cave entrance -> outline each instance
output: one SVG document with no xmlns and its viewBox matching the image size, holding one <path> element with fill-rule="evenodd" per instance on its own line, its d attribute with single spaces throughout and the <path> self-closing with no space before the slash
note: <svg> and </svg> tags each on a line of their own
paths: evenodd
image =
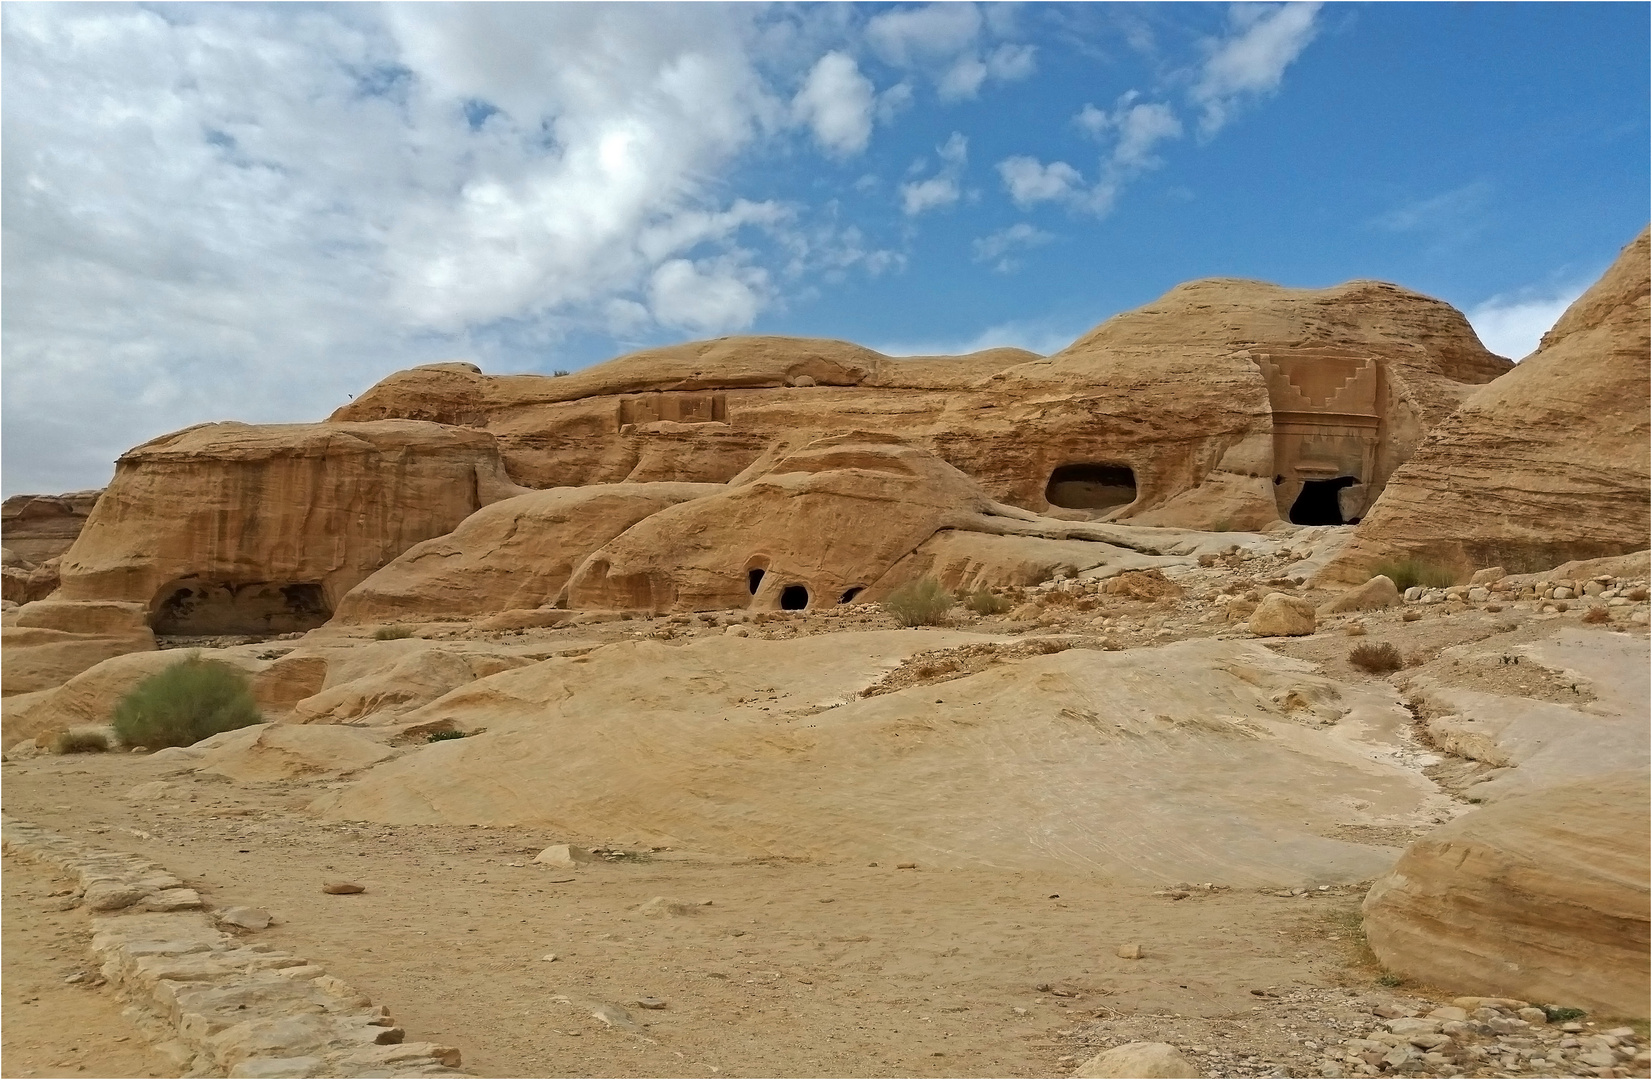
<svg viewBox="0 0 1652 1080">
<path fill-rule="evenodd" d="M 783 588 L 780 598 L 780 607 L 784 610 L 804 610 L 809 602 L 809 594 L 806 586 L 793 584 Z"/>
<path fill-rule="evenodd" d="M 747 570 L 747 580 L 748 590 L 750 594 L 755 595 L 759 589 L 765 575 L 765 570 L 759 567 L 755 567 Z"/>
<path fill-rule="evenodd" d="M 161 588 L 151 609 L 151 629 L 160 636 L 271 635 L 306 631 L 324 625 L 332 615 L 320 583 L 220 582 L 185 577 Z"/>
<path fill-rule="evenodd" d="M 1356 477 L 1345 476 L 1332 479 L 1304 481 L 1301 491 L 1290 509 L 1289 519 L 1293 524 L 1313 526 L 1336 526 L 1350 523 L 1344 519 L 1338 497 L 1338 492 L 1359 482 Z"/>
<path fill-rule="evenodd" d="M 1045 498 L 1053 506 L 1069 509 L 1105 509 L 1129 504 L 1137 498 L 1137 487 L 1133 470 L 1127 465 L 1107 463 L 1074 463 L 1060 466 L 1053 471 L 1046 486 Z"/>
</svg>

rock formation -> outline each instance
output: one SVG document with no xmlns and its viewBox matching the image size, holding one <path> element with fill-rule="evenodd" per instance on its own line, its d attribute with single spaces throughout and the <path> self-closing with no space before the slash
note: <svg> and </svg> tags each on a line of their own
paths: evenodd
<svg viewBox="0 0 1652 1080">
<path fill-rule="evenodd" d="M 520 492 L 506 478 L 491 434 L 412 420 L 387 422 L 252 426 L 234 423 L 201 425 L 142 445 L 120 458 L 114 478 L 61 564 L 61 598 L 130 600 L 147 606 L 154 629 L 169 634 L 272 633 L 307 629 L 324 623 L 348 589 L 418 541 L 447 533 L 482 506 Z"/>
<path fill-rule="evenodd" d="M 1454 416 L 1437 427 L 1411 460 L 1396 473 L 1347 548 L 1322 574 L 1323 580 L 1362 581 L 1381 563 L 1414 558 L 1456 571 L 1464 581 L 1476 568 L 1500 565 L 1515 573 L 1545 569 L 1568 560 L 1603 557 L 1647 548 L 1652 530 L 1652 463 L 1649 459 L 1649 296 L 1652 292 L 1647 231 L 1640 233 L 1598 282 L 1570 307 L 1529 358 L 1473 395 Z"/>
<path fill-rule="evenodd" d="M 0 531 L 6 549 L 27 565 L 40 565 L 65 553 L 80 532 L 101 493 L 101 489 L 55 495 L 15 495 L 0 504 Z"/>
<path fill-rule="evenodd" d="M 1486 352 L 1461 314 L 1441 302 L 1382 283 L 1354 282 L 1324 290 L 1294 290 L 1255 282 L 1218 280 L 1184 284 L 1149 306 L 1113 318 L 1051 358 L 1005 348 L 958 357 L 891 358 L 845 342 L 765 337 L 719 339 L 635 353 L 566 377 L 486 376 L 467 364 L 435 365 L 393 375 L 333 414 L 335 422 L 408 418 L 484 428 L 496 435 L 511 477 L 533 488 L 644 481 L 728 482 L 775 446 L 856 429 L 899 435 L 957 467 L 998 501 L 1041 513 L 1183 527 L 1257 528 L 1293 516 L 1324 524 L 1358 517 L 1429 427 L 1451 412 L 1470 390 L 1507 370 L 1509 363 Z"/>
<path fill-rule="evenodd" d="M 1621 1016 L 1644 1016 L 1648 1003 L 1649 889 L 1648 777 L 1642 771 L 1597 778 L 1507 799 L 1464 816 L 1414 843 L 1391 871 L 1375 883 L 1364 904 L 1366 936 L 1377 957 L 1391 972 L 1448 990 L 1509 997 Z"/>
</svg>

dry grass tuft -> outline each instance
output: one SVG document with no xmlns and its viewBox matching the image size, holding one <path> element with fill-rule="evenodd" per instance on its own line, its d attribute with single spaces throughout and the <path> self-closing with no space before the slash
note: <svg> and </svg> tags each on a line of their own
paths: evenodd
<svg viewBox="0 0 1652 1080">
<path fill-rule="evenodd" d="M 1351 664 L 1373 674 L 1378 674 L 1400 670 L 1406 665 L 1398 649 L 1392 644 L 1385 642 L 1363 643 L 1354 647 L 1347 656 Z"/>
<path fill-rule="evenodd" d="M 54 753 L 60 755 L 78 753 L 107 752 L 110 747 L 108 737 L 103 731 L 94 729 L 73 729 L 61 732 L 55 738 L 52 748 Z"/>
<path fill-rule="evenodd" d="M 1607 608 L 1603 606 L 1592 606 L 1583 614 L 1582 621 L 1589 624 L 1601 624 L 1611 622 L 1611 617 Z"/>
<path fill-rule="evenodd" d="M 933 578 L 924 578 L 899 587 L 883 601 L 882 607 L 906 627 L 942 625 L 947 613 L 955 603 L 954 598 Z"/>
</svg>

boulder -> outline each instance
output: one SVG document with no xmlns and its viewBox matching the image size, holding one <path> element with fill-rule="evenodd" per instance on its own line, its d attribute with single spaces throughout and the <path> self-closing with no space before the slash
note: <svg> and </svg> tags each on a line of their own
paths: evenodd
<svg viewBox="0 0 1652 1080">
<path fill-rule="evenodd" d="M 154 440 L 123 454 L 113 479 L 61 563 L 61 600 L 127 600 L 145 606 L 156 631 L 165 634 L 268 634 L 308 629 L 325 621 L 348 589 L 419 541 L 447 533 L 483 505 L 519 493 L 503 471 L 494 437 L 484 432 L 413 421 L 288 425 L 205 424 Z"/>
<path fill-rule="evenodd" d="M 596 861 L 595 857 L 586 849 L 565 844 L 549 846 L 540 852 L 533 861 L 536 864 L 546 865 L 561 869 L 573 869 Z"/>
<path fill-rule="evenodd" d="M 347 624 L 406 618 L 430 619 L 442 615 L 472 615 L 536 609 L 557 597 L 577 565 L 589 554 L 641 520 L 665 508 L 724 490 L 721 484 L 646 483 L 562 487 L 519 495 L 481 508 L 447 535 L 418 543 L 353 588 L 338 605 L 337 619 Z"/>
<path fill-rule="evenodd" d="M 1257 636 L 1302 636 L 1314 633 L 1316 626 L 1316 617 L 1314 608 L 1307 600 L 1286 594 L 1275 592 L 1266 596 L 1251 614 L 1247 625 L 1251 633 Z"/>
<path fill-rule="evenodd" d="M 1563 314 L 1530 357 L 1471 396 L 1454 416 L 1438 426 L 1392 478 L 1358 527 L 1353 541 L 1321 572 L 1320 581 L 1360 581 L 1385 561 L 1418 560 L 1465 573 L 1476 567 L 1501 566 L 1517 574 L 1545 569 L 1566 561 L 1598 558 L 1644 549 L 1652 526 L 1652 456 L 1650 449 L 1648 354 L 1652 347 L 1648 232 L 1640 233 L 1599 280 Z"/>
<path fill-rule="evenodd" d="M 1399 605 L 1404 601 L 1394 582 L 1388 576 L 1378 575 L 1356 588 L 1347 591 L 1335 599 L 1321 606 L 1318 610 L 1319 615 L 1376 610 Z"/>
<path fill-rule="evenodd" d="M 1501 580 L 1508 576 L 1504 567 L 1494 566 L 1476 570 L 1470 579 L 1469 584 L 1473 586 L 1487 585 Z"/>
<path fill-rule="evenodd" d="M 1649 804 L 1652 794 L 1645 771 L 1601 776 L 1506 799 L 1464 815 L 1412 844 L 1391 871 L 1376 881 L 1363 904 L 1367 940 L 1382 965 L 1396 974 L 1452 992 L 1513 998 L 1622 1016 L 1644 1016 L 1649 995 Z"/>
<path fill-rule="evenodd" d="M 1133 1042 L 1102 1052 L 1082 1064 L 1072 1075 L 1079 1078 L 1184 1078 L 1200 1075 L 1201 1071 L 1186 1059 L 1173 1045 L 1156 1042 Z"/>
</svg>

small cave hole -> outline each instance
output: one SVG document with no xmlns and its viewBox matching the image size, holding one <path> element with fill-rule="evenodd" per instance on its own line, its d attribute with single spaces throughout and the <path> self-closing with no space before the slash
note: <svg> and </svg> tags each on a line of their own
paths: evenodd
<svg viewBox="0 0 1652 1080">
<path fill-rule="evenodd" d="M 1359 482 L 1356 477 L 1344 476 L 1325 480 L 1306 480 L 1289 513 L 1289 519 L 1294 524 L 1312 526 L 1335 526 L 1349 523 L 1343 517 L 1338 497 L 1338 492 Z"/>
<path fill-rule="evenodd" d="M 848 604 L 855 600 L 864 590 L 865 586 L 857 586 L 847 589 L 842 595 L 839 602 L 841 604 Z"/>
<path fill-rule="evenodd" d="M 1132 469 L 1127 465 L 1096 463 L 1079 463 L 1060 466 L 1053 471 L 1046 486 L 1045 498 L 1053 506 L 1069 509 L 1102 509 L 1125 505 L 1135 501 L 1137 494 L 1136 480 Z"/>
<path fill-rule="evenodd" d="M 755 595 L 758 591 L 765 576 L 765 570 L 762 568 L 752 568 L 747 571 L 748 592 Z"/>
<path fill-rule="evenodd" d="M 807 588 L 801 585 L 788 585 L 782 590 L 780 598 L 780 606 L 782 610 L 802 610 L 806 608 L 809 602 L 809 594 Z"/>
</svg>

